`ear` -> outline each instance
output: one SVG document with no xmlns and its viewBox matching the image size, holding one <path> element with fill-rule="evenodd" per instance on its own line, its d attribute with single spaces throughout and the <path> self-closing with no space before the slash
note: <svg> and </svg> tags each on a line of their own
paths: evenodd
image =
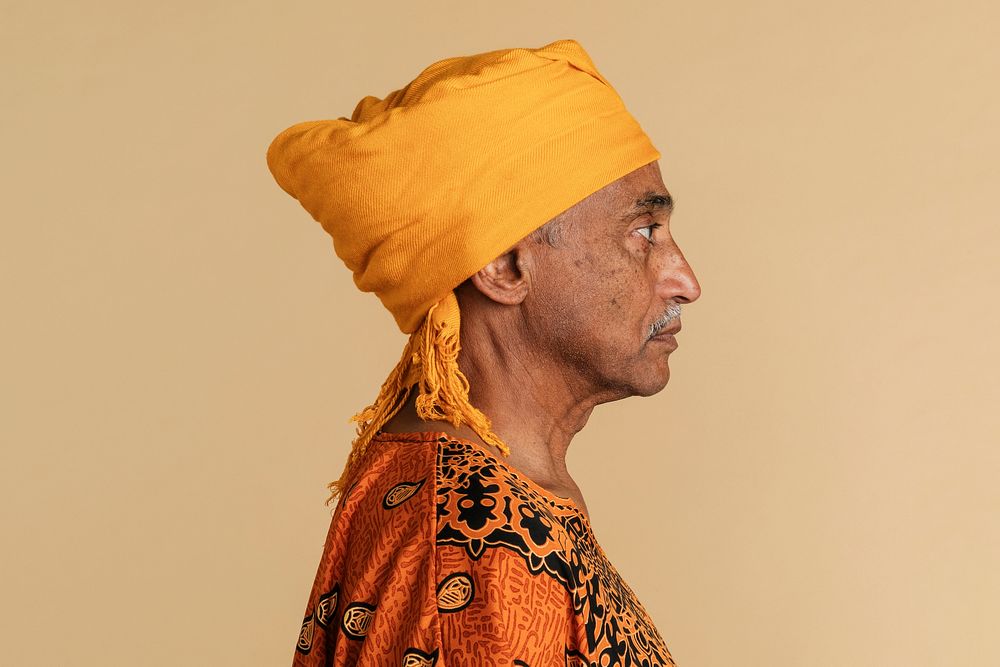
<svg viewBox="0 0 1000 667">
<path fill-rule="evenodd" d="M 504 305 L 516 305 L 521 303 L 528 294 L 530 282 L 530 255 L 519 244 L 492 261 L 471 277 L 471 281 L 482 294 L 491 300 Z"/>
</svg>

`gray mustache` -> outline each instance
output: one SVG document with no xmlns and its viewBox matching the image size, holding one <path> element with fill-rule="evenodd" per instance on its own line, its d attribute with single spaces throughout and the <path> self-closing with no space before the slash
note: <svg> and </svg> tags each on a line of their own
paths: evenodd
<svg viewBox="0 0 1000 667">
<path fill-rule="evenodd" d="M 671 303 L 664 313 L 650 326 L 647 338 L 651 338 L 657 335 L 660 331 L 666 327 L 675 319 L 681 316 L 681 306 L 675 303 Z"/>
</svg>

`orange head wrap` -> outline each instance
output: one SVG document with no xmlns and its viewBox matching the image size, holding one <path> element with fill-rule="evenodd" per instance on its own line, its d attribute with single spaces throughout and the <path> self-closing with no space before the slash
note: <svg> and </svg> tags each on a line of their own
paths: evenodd
<svg viewBox="0 0 1000 667">
<path fill-rule="evenodd" d="M 425 420 L 446 420 L 457 426 L 466 422 L 487 442 L 507 453 L 507 447 L 492 431 L 488 418 L 468 403 L 468 384 L 458 367 L 459 311 L 453 289 L 537 228 L 605 185 L 659 158 L 659 153 L 579 44 L 572 40 L 561 40 L 537 49 L 517 48 L 446 59 L 430 65 L 409 84 L 381 99 L 369 96 L 359 102 L 350 118 L 305 122 L 288 127 L 273 140 L 267 154 L 268 165 L 278 184 L 304 207 L 332 237 L 334 250 L 352 272 L 359 289 L 376 293 L 410 341 L 374 403 L 353 418 L 359 422 L 357 438 L 342 479 L 330 485 L 335 495 L 344 489 L 352 463 L 364 452 L 369 440 L 405 403 L 411 386 L 419 382 L 418 413 Z"/>
</svg>

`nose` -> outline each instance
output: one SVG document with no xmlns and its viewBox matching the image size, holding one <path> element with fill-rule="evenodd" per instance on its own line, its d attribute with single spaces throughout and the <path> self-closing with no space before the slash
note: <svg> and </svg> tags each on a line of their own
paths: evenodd
<svg viewBox="0 0 1000 667">
<path fill-rule="evenodd" d="M 698 281 L 690 265 L 677 245 L 673 242 L 664 245 L 664 256 L 658 268 L 656 292 L 664 301 L 672 301 L 680 303 L 692 303 L 700 297 L 701 289 Z"/>
</svg>

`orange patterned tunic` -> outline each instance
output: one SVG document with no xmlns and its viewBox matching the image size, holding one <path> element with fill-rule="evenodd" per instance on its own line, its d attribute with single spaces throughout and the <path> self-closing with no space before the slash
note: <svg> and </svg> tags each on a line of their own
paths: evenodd
<svg viewBox="0 0 1000 667">
<path fill-rule="evenodd" d="M 569 499 L 559 498 L 510 469 L 480 445 L 439 432 L 377 434 L 350 487 L 336 508 L 296 648 L 293 666 L 500 666 L 629 665 L 655 667 L 675 664 L 649 616 L 602 551 L 584 514 Z"/>
</svg>

